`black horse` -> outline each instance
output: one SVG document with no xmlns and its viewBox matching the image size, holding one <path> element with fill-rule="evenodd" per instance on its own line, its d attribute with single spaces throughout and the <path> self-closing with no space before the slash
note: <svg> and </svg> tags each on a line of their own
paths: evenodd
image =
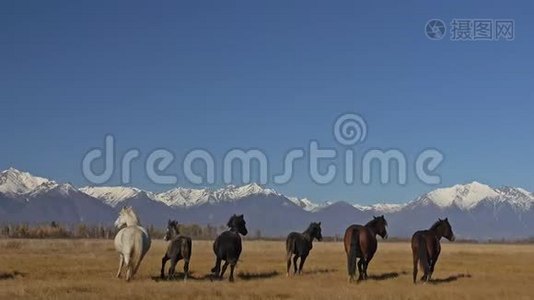
<svg viewBox="0 0 534 300">
<path fill-rule="evenodd" d="M 450 241 L 454 241 L 455 237 L 451 226 L 448 221 L 448 217 L 443 220 L 438 219 L 438 221 L 432 225 L 430 229 L 415 232 L 412 238 L 411 243 L 413 258 L 413 282 L 416 283 L 418 268 L 418 260 L 425 273 L 420 280 L 427 282 L 430 280 L 441 251 L 440 241 L 443 236 Z"/>
<path fill-rule="evenodd" d="M 377 241 L 376 234 L 380 235 L 383 239 L 387 238 L 387 232 L 386 228 L 388 224 L 383 215 L 378 217 L 373 217 L 373 219 L 364 226 L 360 225 L 351 225 L 346 229 L 344 237 L 344 245 L 347 258 L 348 273 L 349 277 L 349 282 L 353 281 L 355 273 L 357 257 L 361 259 L 357 263 L 359 274 L 358 280 L 367 280 L 367 268 L 377 249 Z"/>
<path fill-rule="evenodd" d="M 165 277 L 164 271 L 165 265 L 168 260 L 171 260 L 171 264 L 168 273 L 169 280 L 170 279 L 174 278 L 175 272 L 175 267 L 179 260 L 184 259 L 184 281 L 187 280 L 189 273 L 189 264 L 192 251 L 192 242 L 190 237 L 183 236 L 179 234 L 178 222 L 174 220 L 173 221 L 169 220 L 164 238 L 165 241 L 169 241 L 165 255 L 162 257 L 161 274 L 160 273 L 161 279 Z"/>
<path fill-rule="evenodd" d="M 220 279 L 222 279 L 228 265 L 230 263 L 230 274 L 229 281 L 234 282 L 234 269 L 239 259 L 242 249 L 242 244 L 240 234 L 245 236 L 248 233 L 243 215 L 233 215 L 228 222 L 227 225 L 230 229 L 220 234 L 216 239 L 213 245 L 213 249 L 216 256 L 216 260 L 215 267 L 211 270 L 214 276 Z M 225 261 L 221 271 L 221 261 Z"/>
<path fill-rule="evenodd" d="M 308 255 L 313 246 L 312 247 L 312 243 L 314 238 L 320 241 L 322 240 L 321 227 L 320 228 L 321 222 L 317 223 L 311 223 L 304 233 L 292 232 L 288 235 L 286 242 L 287 264 L 287 276 L 289 276 L 289 271 L 291 267 L 291 259 L 293 255 L 294 274 L 301 274 L 302 272 L 303 266 Z M 300 264 L 297 270 L 297 261 L 300 257 Z"/>
</svg>

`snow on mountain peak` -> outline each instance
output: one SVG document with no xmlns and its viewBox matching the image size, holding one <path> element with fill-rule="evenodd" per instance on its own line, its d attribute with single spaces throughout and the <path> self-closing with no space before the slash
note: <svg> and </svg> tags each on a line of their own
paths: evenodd
<svg viewBox="0 0 534 300">
<path fill-rule="evenodd" d="M 449 207 L 455 204 L 459 209 L 467 210 L 477 205 L 481 201 L 485 199 L 498 197 L 501 194 L 496 190 L 487 185 L 475 181 L 463 185 L 459 184 L 451 187 L 437 189 L 426 194 L 416 200 L 415 203 L 421 202 L 426 203 L 432 203 L 442 208 Z"/>
<path fill-rule="evenodd" d="M 155 199 L 164 203 L 170 206 L 181 206 L 188 207 L 202 204 L 208 202 L 211 196 L 210 190 L 206 189 L 192 189 L 184 188 L 178 187 L 165 192 L 161 193 L 155 195 Z"/>
<path fill-rule="evenodd" d="M 506 201 L 512 204 L 517 207 L 524 209 L 530 209 L 530 207 L 534 206 L 534 194 L 526 190 L 521 188 L 507 187 L 502 187 L 497 189 L 496 189 L 501 195 L 501 201 Z"/>
<path fill-rule="evenodd" d="M 196 206 L 208 203 L 227 202 L 240 199 L 254 195 L 265 195 L 274 194 L 278 195 L 275 191 L 261 187 L 261 186 L 255 183 L 240 186 L 229 185 L 216 190 L 204 189 L 175 188 L 165 192 L 161 193 L 155 195 L 155 199 L 164 203 L 170 206 L 180 206 L 185 207 Z"/>
<path fill-rule="evenodd" d="M 296 205 L 300 207 L 306 211 L 311 212 L 317 211 L 329 205 L 328 203 L 318 204 L 313 202 L 307 198 L 287 197 L 288 201 L 289 200 Z"/>
<path fill-rule="evenodd" d="M 394 213 L 399 211 L 403 209 L 406 205 L 404 204 L 391 204 L 383 203 L 379 203 L 371 206 L 376 212 L 385 213 Z"/>
<path fill-rule="evenodd" d="M 11 195 L 22 195 L 30 192 L 34 190 L 40 186 L 44 184 L 54 184 L 56 183 L 47 179 L 35 176 L 27 172 L 22 172 L 12 167 L 0 173 L 0 192 Z"/>
<path fill-rule="evenodd" d="M 136 196 L 143 192 L 143 191 L 137 188 L 117 186 L 111 187 L 85 187 L 80 189 L 80 191 L 88 195 L 101 200 L 110 206 L 115 207 L 121 202 L 125 200 Z"/>
<path fill-rule="evenodd" d="M 22 199 L 22 196 L 35 196 L 52 191 L 68 196 L 79 191 L 98 199 L 111 206 L 116 207 L 121 202 L 141 195 L 150 199 L 161 202 L 171 207 L 188 207 L 211 203 L 231 202 L 254 196 L 267 196 L 271 195 L 283 197 L 308 212 L 316 212 L 331 205 L 331 202 L 316 203 L 307 198 L 287 197 L 255 183 L 239 186 L 230 185 L 217 189 L 194 189 L 178 187 L 161 193 L 146 192 L 137 188 L 120 186 L 108 187 L 86 187 L 79 189 L 68 183 L 59 184 L 54 181 L 39 177 L 13 168 L 0 172 L 0 193 Z M 357 209 L 363 211 L 372 211 L 378 213 L 396 213 L 407 206 L 412 207 L 420 205 L 433 204 L 441 208 L 445 208 L 454 206 L 464 210 L 469 210 L 484 201 L 491 201 L 491 203 L 506 203 L 512 205 L 514 209 L 527 210 L 534 207 L 534 194 L 522 188 L 507 187 L 493 188 L 487 185 L 474 181 L 470 183 L 455 185 L 451 187 L 439 188 L 428 193 L 407 204 L 381 204 L 365 205 L 351 204 Z"/>
<path fill-rule="evenodd" d="M 228 186 L 215 191 L 216 198 L 223 200 L 227 200 L 243 198 L 248 196 L 255 195 L 262 195 L 277 194 L 276 192 L 270 189 L 263 188 L 263 187 L 255 183 L 251 183 L 246 185 L 235 187 L 237 186 Z"/>
</svg>

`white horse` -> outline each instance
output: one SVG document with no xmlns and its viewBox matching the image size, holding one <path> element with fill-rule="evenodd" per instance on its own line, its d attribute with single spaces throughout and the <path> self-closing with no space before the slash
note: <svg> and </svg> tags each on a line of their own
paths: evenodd
<svg viewBox="0 0 534 300">
<path fill-rule="evenodd" d="M 119 268 L 116 276 L 120 279 L 122 267 L 126 266 L 126 280 L 129 281 L 136 273 L 143 258 L 149 249 L 151 244 L 151 240 L 147 230 L 139 225 L 139 220 L 131 206 L 126 208 L 122 208 L 116 221 L 115 222 L 115 227 L 120 228 L 124 225 L 127 225 L 117 233 L 114 240 L 115 247 L 120 256 Z"/>
</svg>

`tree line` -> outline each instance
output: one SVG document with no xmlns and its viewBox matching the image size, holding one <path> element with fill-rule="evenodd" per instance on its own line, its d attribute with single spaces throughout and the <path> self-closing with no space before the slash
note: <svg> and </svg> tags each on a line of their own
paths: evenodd
<svg viewBox="0 0 534 300">
<path fill-rule="evenodd" d="M 118 230 L 115 226 L 103 225 L 97 225 L 79 224 L 73 225 L 61 224 L 53 221 L 45 224 L 6 224 L 0 226 L 0 238 L 24 238 L 43 239 L 47 238 L 78 239 L 113 239 Z M 179 229 L 181 234 L 189 236 L 194 239 L 201 240 L 212 240 L 221 232 L 227 229 L 224 225 L 218 227 L 210 225 L 184 224 L 180 224 Z M 166 228 L 157 228 L 151 225 L 146 227 L 152 238 L 157 239 L 163 238 Z"/>
</svg>

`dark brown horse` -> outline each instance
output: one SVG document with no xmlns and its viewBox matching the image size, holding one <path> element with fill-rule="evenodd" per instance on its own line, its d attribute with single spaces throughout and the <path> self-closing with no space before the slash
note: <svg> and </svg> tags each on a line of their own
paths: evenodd
<svg viewBox="0 0 534 300">
<path fill-rule="evenodd" d="M 295 232 L 291 232 L 288 236 L 286 240 L 286 249 L 287 271 L 287 276 L 290 276 L 289 272 L 291 267 L 291 258 L 293 257 L 294 274 L 302 274 L 302 269 L 308 255 L 313 247 L 313 240 L 316 239 L 321 242 L 322 238 L 321 227 L 321 222 L 316 223 L 312 222 L 306 230 L 302 233 Z M 297 260 L 300 258 L 299 266 L 297 266 Z"/>
<path fill-rule="evenodd" d="M 242 249 L 242 243 L 240 235 L 247 235 L 248 231 L 246 227 L 246 222 L 243 215 L 236 215 L 234 214 L 227 223 L 229 230 L 223 232 L 217 237 L 213 245 L 213 250 L 216 256 L 216 260 L 214 268 L 212 268 L 212 274 L 217 278 L 222 279 L 229 264 L 230 266 L 230 274 L 229 281 L 234 282 L 234 270 L 240 256 Z M 224 259 L 225 262 L 221 269 L 221 263 Z"/>
<path fill-rule="evenodd" d="M 175 274 L 175 267 L 179 260 L 184 260 L 184 281 L 186 281 L 188 277 L 189 273 L 189 264 L 191 256 L 192 248 L 192 241 L 190 237 L 180 235 L 178 227 L 178 222 L 174 220 L 173 221 L 169 220 L 164 238 L 165 241 L 169 241 L 165 255 L 162 257 L 161 270 L 160 274 L 161 278 L 165 278 L 164 268 L 167 261 L 171 259 L 171 265 L 169 269 L 168 274 L 169 279 L 174 278 Z"/>
<path fill-rule="evenodd" d="M 418 268 L 418 261 L 425 273 L 420 280 L 427 282 L 430 280 L 441 251 L 440 241 L 443 236 L 450 241 L 454 241 L 455 237 L 451 226 L 448 221 L 448 217 L 443 220 L 438 219 L 438 221 L 432 225 L 429 230 L 423 230 L 415 232 L 412 238 L 411 243 L 413 258 L 413 282 L 416 283 Z"/>
<path fill-rule="evenodd" d="M 367 268 L 377 249 L 377 241 L 376 234 L 380 235 L 383 239 L 387 238 L 387 222 L 383 216 L 379 217 L 373 217 L 373 219 L 364 226 L 360 225 L 351 225 L 345 230 L 344 241 L 345 251 L 347 255 L 347 263 L 349 279 L 349 282 L 353 281 L 355 273 L 357 258 L 360 258 L 357 264 L 359 273 L 358 281 L 367 279 Z"/>
</svg>

